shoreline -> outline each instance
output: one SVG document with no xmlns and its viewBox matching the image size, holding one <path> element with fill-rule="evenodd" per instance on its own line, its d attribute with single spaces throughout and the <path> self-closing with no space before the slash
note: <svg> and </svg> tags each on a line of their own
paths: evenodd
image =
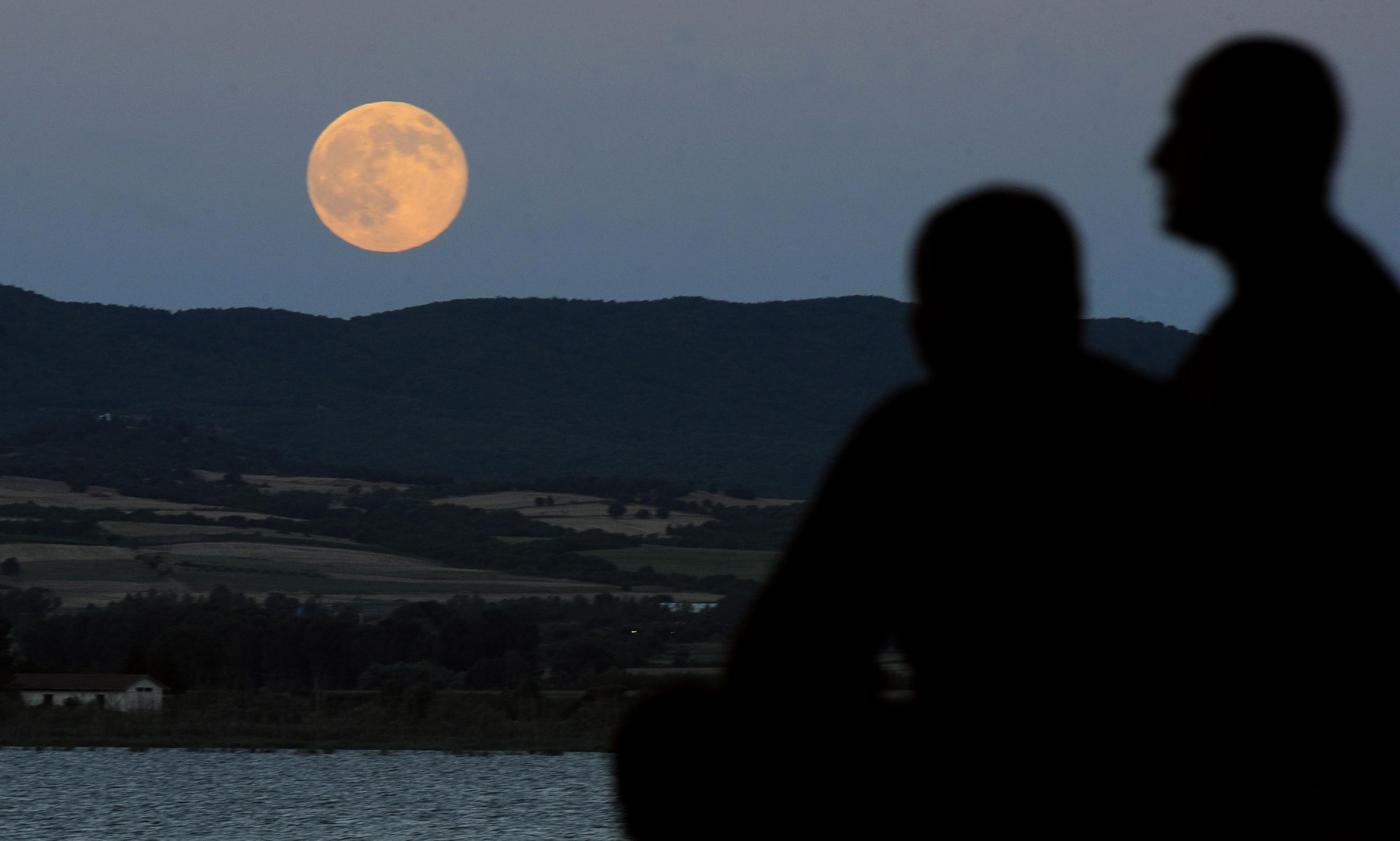
<svg viewBox="0 0 1400 841">
<path fill-rule="evenodd" d="M 135 750 L 285 751 L 324 753 L 347 750 L 378 751 L 427 751 L 449 753 L 515 753 L 546 754 L 611 752 L 612 731 L 570 732 L 570 728 L 552 727 L 533 733 L 507 728 L 495 733 L 453 733 L 426 728 L 398 729 L 380 732 L 314 725 L 268 730 L 235 726 L 218 733 L 186 728 L 166 728 L 161 721 L 109 730 L 85 727 L 28 727 L 16 722 L 0 722 L 0 748 L 39 750 L 59 750 L 113 748 Z"/>
<path fill-rule="evenodd" d="M 250 753 L 300 755 L 304 756 L 349 753 L 381 755 L 388 756 L 407 753 L 443 753 L 455 756 L 478 757 L 513 756 L 559 756 L 581 754 L 611 755 L 611 750 L 569 749 L 476 749 L 408 747 L 402 748 L 368 747 L 258 746 L 193 746 L 187 745 L 57 744 L 0 744 L 0 752 L 77 752 L 122 751 L 133 753 L 143 753 L 155 751 L 202 753 Z"/>
<path fill-rule="evenodd" d="M 346 698 L 344 705 L 298 696 L 239 696 L 220 693 L 170 698 L 160 712 L 125 713 L 91 707 L 27 707 L 0 703 L 0 748 L 39 749 L 98 748 L 330 752 L 338 750 L 543 753 L 548 754 L 610 752 L 615 731 L 633 703 L 623 692 L 571 692 L 563 697 L 516 693 L 435 693 L 402 698 L 371 693 Z"/>
</svg>

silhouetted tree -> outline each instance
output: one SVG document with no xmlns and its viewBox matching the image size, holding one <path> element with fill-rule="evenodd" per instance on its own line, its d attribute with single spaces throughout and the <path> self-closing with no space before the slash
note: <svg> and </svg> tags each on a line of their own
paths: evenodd
<svg viewBox="0 0 1400 841">
<path fill-rule="evenodd" d="M 61 600 L 53 591 L 43 588 L 32 587 L 22 590 L 15 588 L 6 588 L 0 591 L 0 614 L 12 620 L 30 619 L 39 620 L 60 606 Z"/>
<path fill-rule="evenodd" d="M 6 558 L 3 562 L 0 562 L 0 574 L 11 577 L 19 575 L 21 570 L 20 563 L 16 557 L 11 556 Z"/>
</svg>

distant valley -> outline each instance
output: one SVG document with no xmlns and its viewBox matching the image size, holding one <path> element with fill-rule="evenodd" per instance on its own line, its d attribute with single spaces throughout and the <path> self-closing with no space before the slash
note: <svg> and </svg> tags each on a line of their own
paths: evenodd
<svg viewBox="0 0 1400 841">
<path fill-rule="evenodd" d="M 559 722 L 549 744 L 605 746 L 610 726 L 591 723 L 621 690 L 718 670 L 728 636 L 799 522 L 824 466 L 858 418 L 885 394 L 922 376 L 905 333 L 906 305 L 875 297 L 741 304 L 686 298 L 636 303 L 502 299 L 447 302 L 345 321 L 262 309 L 179 312 L 59 302 L 0 285 L 0 614 L 28 671 L 148 671 L 173 688 L 238 696 L 252 686 L 305 693 L 342 692 L 359 706 L 276 736 L 301 743 L 334 731 L 343 744 L 443 745 L 438 719 L 422 717 L 435 692 L 461 692 L 442 703 L 504 704 L 495 726 L 459 738 L 473 747 L 541 744 L 539 721 Z M 1165 376 L 1177 365 L 1193 336 L 1163 325 L 1113 319 L 1085 324 L 1091 347 L 1153 376 Z M 208 721 L 193 707 L 164 743 L 260 744 L 267 736 L 256 711 Z M 542 689 L 564 706 L 516 726 L 511 704 Z M 59 743 L 66 737 L 26 721 L 0 738 Z M 383 725 L 367 735 L 360 714 L 373 706 Z"/>
</svg>

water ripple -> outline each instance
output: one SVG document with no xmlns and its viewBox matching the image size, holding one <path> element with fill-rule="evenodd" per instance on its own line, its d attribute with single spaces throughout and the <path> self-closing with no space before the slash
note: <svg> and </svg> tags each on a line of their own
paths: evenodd
<svg viewBox="0 0 1400 841">
<path fill-rule="evenodd" d="M 52 841 L 56 839 L 120 841 L 223 839 L 245 841 L 377 841 L 403 838 L 418 841 L 458 841 L 464 838 L 622 840 L 612 802 L 606 754 L 527 755 L 501 754 L 463 756 L 432 752 L 341 751 L 331 754 L 266 753 L 104 749 L 61 751 L 0 749 L 0 826 L 10 841 Z"/>
</svg>

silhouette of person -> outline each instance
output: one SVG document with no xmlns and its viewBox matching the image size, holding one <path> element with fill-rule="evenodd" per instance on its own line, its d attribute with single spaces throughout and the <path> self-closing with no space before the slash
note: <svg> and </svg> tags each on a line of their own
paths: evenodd
<svg viewBox="0 0 1400 841">
<path fill-rule="evenodd" d="M 1341 105 L 1328 69 L 1319 58 L 1300 45 L 1270 38 L 1231 41 L 1192 67 L 1173 106 L 1173 124 L 1150 158 L 1165 187 L 1165 225 L 1171 233 L 1214 250 L 1230 268 L 1235 294 L 1184 363 L 1176 379 L 1182 392 L 1215 415 L 1225 434 L 1251 439 L 1267 437 L 1290 448 L 1289 467 L 1349 506 L 1393 510 L 1396 413 L 1390 391 L 1400 370 L 1400 294 L 1390 276 L 1368 249 L 1338 223 L 1327 206 L 1342 124 Z"/>
<path fill-rule="evenodd" d="M 746 815 L 745 832 L 892 834 L 903 823 L 990 834 L 1064 826 L 1081 835 L 1118 836 L 1136 811 L 1154 810 L 1156 828 L 1187 826 L 1166 815 L 1161 799 L 1176 790 L 1153 782 L 1180 769 L 1200 702 L 1164 676 L 1182 670 L 1178 619 L 1164 615 L 1178 574 L 1167 561 L 1177 553 L 1163 506 L 1179 498 L 1169 482 L 1170 448 L 1158 430 L 1172 417 L 1162 389 L 1081 349 L 1077 244 L 1068 222 L 1052 202 L 1028 190 L 995 186 L 961 197 L 930 216 L 913 254 L 913 338 L 932 376 L 892 396 L 868 415 L 846 442 L 796 533 L 736 634 L 721 693 L 681 693 L 642 707 L 619 736 L 617 763 L 620 800 L 634 838 L 665 837 L 666 778 L 699 791 L 721 779 L 719 798 Z M 882 701 L 878 655 L 886 643 L 896 644 L 912 670 L 913 701 L 897 706 Z M 688 754 L 682 774 L 658 773 L 658 747 L 699 744 L 706 759 Z M 697 837 L 717 829 L 686 821 Z"/>
<path fill-rule="evenodd" d="M 1342 107 L 1331 74 L 1322 59 L 1300 44 L 1268 37 L 1228 41 L 1191 67 L 1172 106 L 1172 123 L 1149 160 L 1165 186 L 1165 227 L 1170 233 L 1214 251 L 1229 267 L 1234 294 L 1182 365 L 1174 383 L 1182 395 L 1200 408 L 1208 433 L 1202 441 L 1218 467 L 1231 473 L 1233 525 L 1213 541 L 1213 549 L 1242 575 L 1254 575 L 1254 597 L 1239 608 L 1268 633 L 1254 658 L 1259 686 L 1238 688 L 1259 701 L 1254 728 L 1275 731 L 1258 737 L 1257 753 L 1276 756 L 1260 797 L 1262 813 L 1282 814 L 1289 799 L 1304 801 L 1310 786 L 1325 805 L 1315 832 L 1370 833 L 1383 817 L 1394 831 L 1393 796 L 1400 786 L 1393 770 L 1395 695 L 1386 686 L 1394 639 L 1383 526 L 1396 511 L 1399 417 L 1392 394 L 1400 371 L 1400 296 L 1390 276 L 1366 246 L 1336 220 L 1329 207 L 1330 184 L 1342 129 Z"/>
</svg>

